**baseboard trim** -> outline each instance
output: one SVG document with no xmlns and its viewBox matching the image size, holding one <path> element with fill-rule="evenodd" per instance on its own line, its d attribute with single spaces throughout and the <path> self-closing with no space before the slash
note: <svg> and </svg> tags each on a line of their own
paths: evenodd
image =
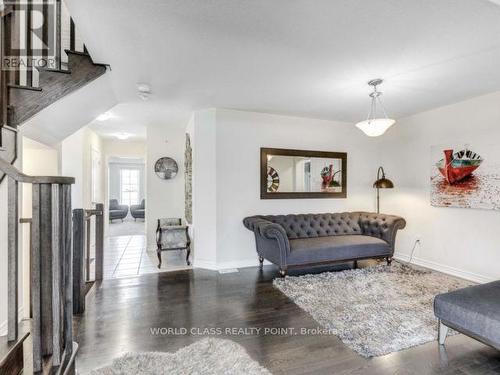
<svg viewBox="0 0 500 375">
<path fill-rule="evenodd" d="M 193 268 L 199 268 L 217 271 L 221 270 L 230 269 L 235 269 L 259 266 L 259 262 L 257 257 L 253 258 L 244 260 L 235 261 L 223 262 L 218 263 L 209 261 L 199 260 L 194 260 Z M 271 263 L 267 261 L 264 261 L 264 265 L 270 265 Z"/>
<path fill-rule="evenodd" d="M 417 257 L 413 257 L 412 264 L 420 266 L 434 270 L 454 276 L 467 280 L 472 281 L 478 283 L 485 283 L 490 282 L 495 280 L 494 278 L 459 269 L 457 268 L 431 261 Z M 406 254 L 397 252 L 393 255 L 395 259 L 400 260 L 404 262 L 409 262 L 410 256 Z"/>
<path fill-rule="evenodd" d="M 255 258 L 244 260 L 236 261 L 222 262 L 217 264 L 218 270 L 228 269 L 235 268 L 241 268 L 256 267 L 260 265 L 257 256 Z M 263 265 L 269 265 L 273 263 L 271 263 L 265 260 Z"/>
<path fill-rule="evenodd" d="M 211 270 L 218 271 L 217 266 L 215 262 L 208 261 L 202 260 L 197 260 L 196 257 L 193 261 L 193 268 L 198 268 Z"/>
</svg>

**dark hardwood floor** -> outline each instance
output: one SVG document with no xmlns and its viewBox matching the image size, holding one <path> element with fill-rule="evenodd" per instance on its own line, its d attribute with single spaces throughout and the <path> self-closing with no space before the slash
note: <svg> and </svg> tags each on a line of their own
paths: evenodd
<svg viewBox="0 0 500 375">
<path fill-rule="evenodd" d="M 79 319 L 77 339 L 80 346 L 77 363 L 79 373 L 84 373 L 110 362 L 115 357 L 127 351 L 175 351 L 203 337 L 189 334 L 152 335 L 151 328 L 183 328 L 200 330 L 207 328 L 295 328 L 295 334 L 273 335 L 224 335 L 218 337 L 231 339 L 245 347 L 249 355 L 274 374 L 450 374 L 500 374 L 500 352 L 461 335 L 448 338 L 445 349 L 434 342 L 381 357 L 365 359 L 347 347 L 335 336 L 319 335 L 300 335 L 301 328 L 317 328 L 318 324 L 307 314 L 271 285 L 277 274 L 277 268 L 267 265 L 262 271 L 257 268 L 240 269 L 238 273 L 224 274 L 200 269 L 145 275 L 131 278 L 108 280 L 95 287 L 88 297 L 86 313 Z"/>
</svg>

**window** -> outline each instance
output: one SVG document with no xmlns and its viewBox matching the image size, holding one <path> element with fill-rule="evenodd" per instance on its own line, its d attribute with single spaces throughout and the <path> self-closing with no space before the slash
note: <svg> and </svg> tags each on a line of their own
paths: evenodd
<svg viewBox="0 0 500 375">
<path fill-rule="evenodd" d="M 120 184 L 121 204 L 128 205 L 134 205 L 139 203 L 140 179 L 140 173 L 139 169 L 120 169 Z"/>
</svg>

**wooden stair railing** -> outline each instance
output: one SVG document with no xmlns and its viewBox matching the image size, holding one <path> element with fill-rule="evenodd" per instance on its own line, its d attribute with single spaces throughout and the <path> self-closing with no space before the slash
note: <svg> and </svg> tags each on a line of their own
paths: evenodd
<svg viewBox="0 0 500 375">
<path fill-rule="evenodd" d="M 20 172 L 13 166 L 0 158 L 0 170 L 7 176 L 8 188 L 8 302 L 8 341 L 14 344 L 21 339 L 18 329 L 19 261 L 19 184 L 24 183 L 32 185 L 32 218 L 30 259 L 31 263 L 30 278 L 30 287 L 32 314 L 30 332 L 32 344 L 32 353 L 33 373 L 73 374 L 77 345 L 73 340 L 73 283 L 71 185 L 75 182 L 73 177 L 41 177 L 28 176 Z M 10 364 L 5 358 L 0 358 L 0 363 Z M 0 374 L 4 369 L 0 368 Z"/>
<path fill-rule="evenodd" d="M 17 158 L 17 128 L 42 110 L 68 94 L 84 86 L 105 73 L 108 65 L 94 63 L 81 39 L 77 29 L 62 0 L 3 0 L 3 8 L 0 7 L 0 157 L 12 164 Z M 44 19 L 41 28 L 35 29 L 35 11 Z M 0 172 L 0 183 L 4 176 Z"/>
<path fill-rule="evenodd" d="M 82 314 L 85 310 L 85 297 L 95 281 L 103 281 L 103 261 L 104 233 L 104 204 L 98 203 L 95 209 L 73 209 L 73 216 L 73 314 Z M 92 218 L 94 218 L 95 252 L 93 258 L 91 252 L 91 234 Z"/>
</svg>

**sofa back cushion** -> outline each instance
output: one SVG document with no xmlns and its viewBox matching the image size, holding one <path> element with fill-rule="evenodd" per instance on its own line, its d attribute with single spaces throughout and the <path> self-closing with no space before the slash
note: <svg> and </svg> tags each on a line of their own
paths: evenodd
<svg viewBox="0 0 500 375">
<path fill-rule="evenodd" d="M 325 213 L 323 214 L 307 214 L 285 215 L 276 215 L 260 216 L 264 219 L 280 225 L 284 228 L 289 239 L 294 239 L 342 235 L 361 234 L 362 232 L 359 222 L 360 213 Z"/>
</svg>

